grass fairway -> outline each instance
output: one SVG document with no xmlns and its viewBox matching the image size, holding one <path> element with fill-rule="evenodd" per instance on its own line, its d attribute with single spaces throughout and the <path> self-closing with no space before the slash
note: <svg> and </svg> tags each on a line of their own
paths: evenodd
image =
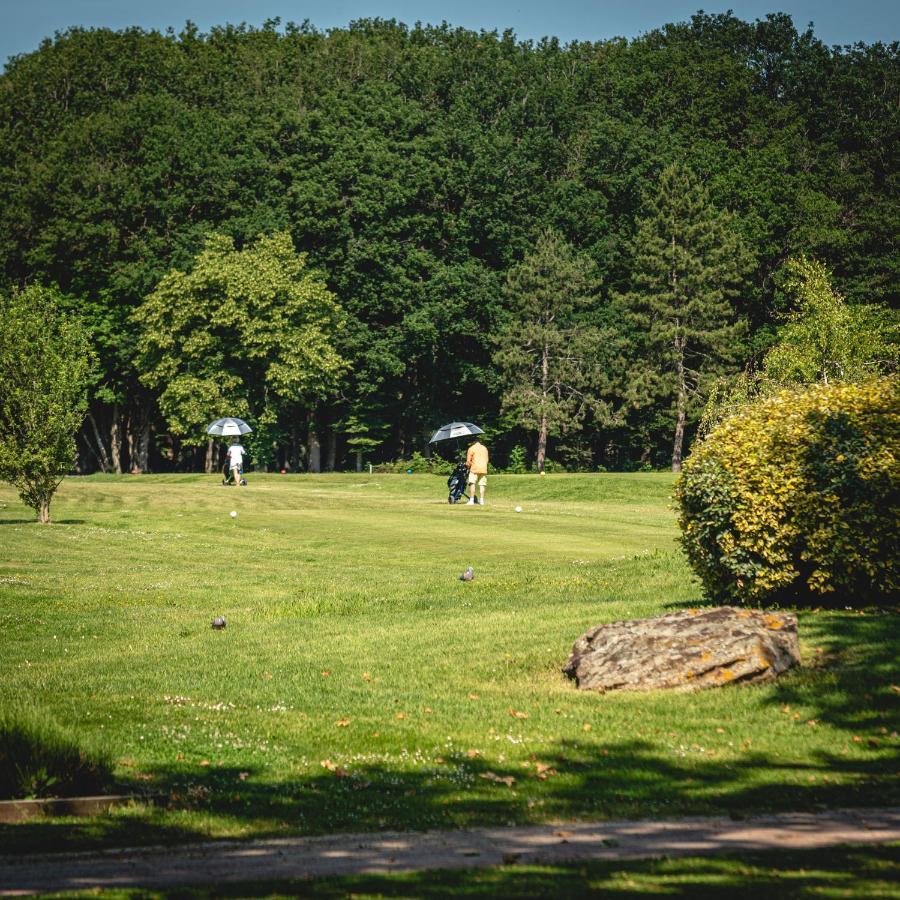
<svg viewBox="0 0 900 900">
<path fill-rule="evenodd" d="M 770 686 L 738 687 L 694 694 L 581 694 L 559 673 L 575 638 L 598 622 L 657 615 L 701 600 L 677 545 L 669 475 L 492 476 L 486 508 L 447 505 L 443 479 L 429 476 L 253 476 L 247 489 L 223 488 L 210 476 L 95 477 L 65 480 L 53 503 L 54 526 L 39 527 L 8 486 L 0 486 L 0 698 L 3 709 L 37 708 L 66 726 L 86 748 L 99 746 L 111 753 L 121 786 L 168 795 L 169 805 L 140 805 L 92 820 L 57 820 L 0 827 L 0 845 L 9 851 L 302 833 L 759 811 L 897 803 L 897 615 L 872 611 L 802 612 L 803 669 Z M 224 632 L 209 628 L 218 613 L 228 618 Z M 476 580 L 463 584 L 457 577 L 470 564 Z"/>
</svg>

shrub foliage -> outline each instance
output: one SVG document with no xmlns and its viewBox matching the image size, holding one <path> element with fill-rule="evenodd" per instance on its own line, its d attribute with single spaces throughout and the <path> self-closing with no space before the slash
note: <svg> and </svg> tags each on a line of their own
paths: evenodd
<svg viewBox="0 0 900 900">
<path fill-rule="evenodd" d="M 900 592 L 897 561 L 900 555 L 900 379 L 888 377 L 862 384 L 817 385 L 801 390 L 787 390 L 754 403 L 722 422 L 696 447 L 675 487 L 684 549 L 708 596 L 717 600 L 749 602 L 778 599 L 821 601 L 849 597 L 858 602 L 895 600 Z"/>
</svg>

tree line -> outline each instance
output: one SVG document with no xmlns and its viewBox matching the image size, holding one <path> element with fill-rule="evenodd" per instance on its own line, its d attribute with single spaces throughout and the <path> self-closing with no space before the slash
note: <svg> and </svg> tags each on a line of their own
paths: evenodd
<svg viewBox="0 0 900 900">
<path fill-rule="evenodd" d="M 363 453 L 377 462 L 423 451 L 430 431 L 455 417 L 476 421 L 488 431 L 497 463 L 524 451 L 537 464 L 596 470 L 679 465 L 717 380 L 754 366 L 786 325 L 803 292 L 790 272 L 800 259 L 820 259 L 851 308 L 896 307 L 900 288 L 898 173 L 900 86 L 897 43 L 828 47 L 780 13 L 749 23 L 730 15 L 698 15 L 630 41 L 520 43 L 513 35 L 365 20 L 324 33 L 305 23 L 158 32 L 72 29 L 9 61 L 0 81 L 0 277 L 8 297 L 32 284 L 55 292 L 62 309 L 84 324 L 96 362 L 77 450 L 79 471 L 186 470 L 216 464 L 201 425 L 224 414 L 244 415 L 256 426 L 250 450 L 258 464 L 295 469 L 341 468 Z"/>
</svg>

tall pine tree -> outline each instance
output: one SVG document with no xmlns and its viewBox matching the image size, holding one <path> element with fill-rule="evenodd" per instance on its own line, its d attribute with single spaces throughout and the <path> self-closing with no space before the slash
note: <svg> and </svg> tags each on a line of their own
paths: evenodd
<svg viewBox="0 0 900 900">
<path fill-rule="evenodd" d="M 731 215 L 714 207 L 702 183 L 684 166 L 675 162 L 662 171 L 655 191 L 648 196 L 632 242 L 632 290 L 618 297 L 625 326 L 631 333 L 635 346 L 632 385 L 640 385 L 643 404 L 669 403 L 675 418 L 671 468 L 677 473 L 681 468 L 686 423 L 715 378 L 733 369 L 741 357 L 745 325 L 738 315 L 733 301 L 739 292 L 750 259 Z"/>
<path fill-rule="evenodd" d="M 502 402 L 503 411 L 513 423 L 537 432 L 536 470 L 543 471 L 548 437 L 579 429 L 586 413 L 591 410 L 602 415 L 607 407 L 600 398 L 605 376 L 602 364 L 603 332 L 586 320 L 586 314 L 596 295 L 596 276 L 592 262 L 554 232 L 548 230 L 540 236 L 533 251 L 509 272 L 504 291 L 510 317 L 497 338 L 498 349 L 494 356 L 503 387 Z"/>
</svg>

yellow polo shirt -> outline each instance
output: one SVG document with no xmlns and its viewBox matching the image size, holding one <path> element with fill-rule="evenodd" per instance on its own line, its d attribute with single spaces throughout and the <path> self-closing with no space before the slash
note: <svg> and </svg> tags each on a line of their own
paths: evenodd
<svg viewBox="0 0 900 900">
<path fill-rule="evenodd" d="M 467 458 L 467 464 L 470 472 L 479 475 L 486 475 L 488 470 L 488 462 L 489 456 L 487 448 L 478 441 L 468 449 Z"/>
</svg>

